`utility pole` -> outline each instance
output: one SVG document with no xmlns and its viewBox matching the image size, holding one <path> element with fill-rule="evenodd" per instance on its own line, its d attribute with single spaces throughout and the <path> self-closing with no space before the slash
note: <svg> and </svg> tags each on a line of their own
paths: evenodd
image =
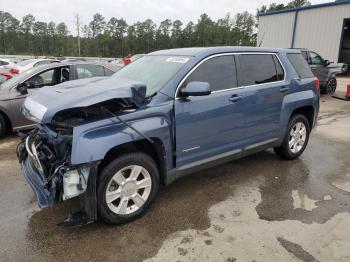
<svg viewBox="0 0 350 262">
<path fill-rule="evenodd" d="M 77 35 L 77 40 L 78 50 L 78 54 L 79 58 L 81 56 L 81 52 L 80 37 L 80 32 L 81 22 L 81 18 L 77 12 L 74 16 L 76 25 Z"/>
</svg>

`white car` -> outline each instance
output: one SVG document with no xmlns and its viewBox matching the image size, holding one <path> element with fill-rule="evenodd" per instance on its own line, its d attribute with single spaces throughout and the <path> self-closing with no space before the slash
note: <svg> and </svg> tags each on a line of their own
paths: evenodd
<svg viewBox="0 0 350 262">
<path fill-rule="evenodd" d="M 27 70 L 28 69 L 41 65 L 60 62 L 59 60 L 51 59 L 30 59 L 17 63 L 19 64 L 14 65 L 10 70 L 11 73 L 20 73 Z"/>
<path fill-rule="evenodd" d="M 10 67 L 11 68 L 12 68 L 16 66 L 16 64 L 12 62 L 8 59 L 0 59 L 0 70 L 6 69 Z"/>
</svg>

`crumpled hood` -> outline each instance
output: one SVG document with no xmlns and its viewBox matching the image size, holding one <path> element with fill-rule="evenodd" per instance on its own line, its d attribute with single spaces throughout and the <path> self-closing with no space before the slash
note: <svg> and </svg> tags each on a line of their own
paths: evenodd
<svg viewBox="0 0 350 262">
<path fill-rule="evenodd" d="M 116 98 L 129 98 L 137 107 L 141 106 L 144 102 L 146 94 L 146 86 L 141 82 L 124 79 L 117 79 L 100 77 L 78 80 L 66 82 L 52 87 L 48 86 L 43 88 L 26 98 L 22 110 L 23 114 L 34 118 L 43 123 L 49 123 L 56 113 L 65 109 L 74 108 L 85 107 Z"/>
</svg>

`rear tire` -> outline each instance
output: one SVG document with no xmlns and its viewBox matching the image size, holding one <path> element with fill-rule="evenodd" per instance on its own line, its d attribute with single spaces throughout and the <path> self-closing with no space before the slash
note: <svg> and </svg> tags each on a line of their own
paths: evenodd
<svg viewBox="0 0 350 262">
<path fill-rule="evenodd" d="M 326 94 L 331 95 L 335 93 L 337 86 L 337 82 L 336 78 L 333 77 L 329 79 L 326 86 L 325 87 L 322 91 L 323 94 Z"/>
<path fill-rule="evenodd" d="M 4 116 L 0 113 L 0 138 L 4 137 L 7 132 L 8 131 L 7 122 Z"/>
<path fill-rule="evenodd" d="M 98 179 L 97 194 L 97 204 L 100 217 L 106 222 L 112 224 L 120 224 L 130 222 L 143 214 L 148 208 L 151 202 L 154 198 L 159 188 L 159 174 L 157 165 L 151 157 L 143 153 L 127 153 L 116 158 L 102 170 Z"/>
<path fill-rule="evenodd" d="M 308 143 L 310 132 L 310 127 L 309 123 L 307 119 L 304 115 L 298 114 L 293 116 L 292 116 L 289 122 L 286 134 L 283 141 L 282 146 L 274 148 L 275 153 L 282 158 L 288 160 L 292 160 L 298 158 L 304 151 Z"/>
</svg>

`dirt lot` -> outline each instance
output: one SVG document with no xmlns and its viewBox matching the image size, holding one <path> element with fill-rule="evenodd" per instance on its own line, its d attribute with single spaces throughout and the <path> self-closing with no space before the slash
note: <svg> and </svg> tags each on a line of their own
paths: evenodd
<svg viewBox="0 0 350 262">
<path fill-rule="evenodd" d="M 140 261 L 144 260 L 155 261 L 328 261 L 350 261 L 350 103 L 328 97 L 322 97 L 319 123 L 312 135 L 307 149 L 300 159 L 295 161 L 281 161 L 270 150 L 189 176 L 178 181 L 166 188 L 163 187 L 148 213 L 137 221 L 121 226 L 110 226 L 103 224 L 96 224 L 80 228 L 63 228 L 56 225 L 66 217 L 70 207 L 67 203 L 52 209 L 38 210 L 32 190 L 25 183 L 15 156 L 15 149 L 18 139 L 14 136 L 0 140 L 0 261 Z M 344 88 L 347 80 L 341 78 L 338 83 Z"/>
</svg>

